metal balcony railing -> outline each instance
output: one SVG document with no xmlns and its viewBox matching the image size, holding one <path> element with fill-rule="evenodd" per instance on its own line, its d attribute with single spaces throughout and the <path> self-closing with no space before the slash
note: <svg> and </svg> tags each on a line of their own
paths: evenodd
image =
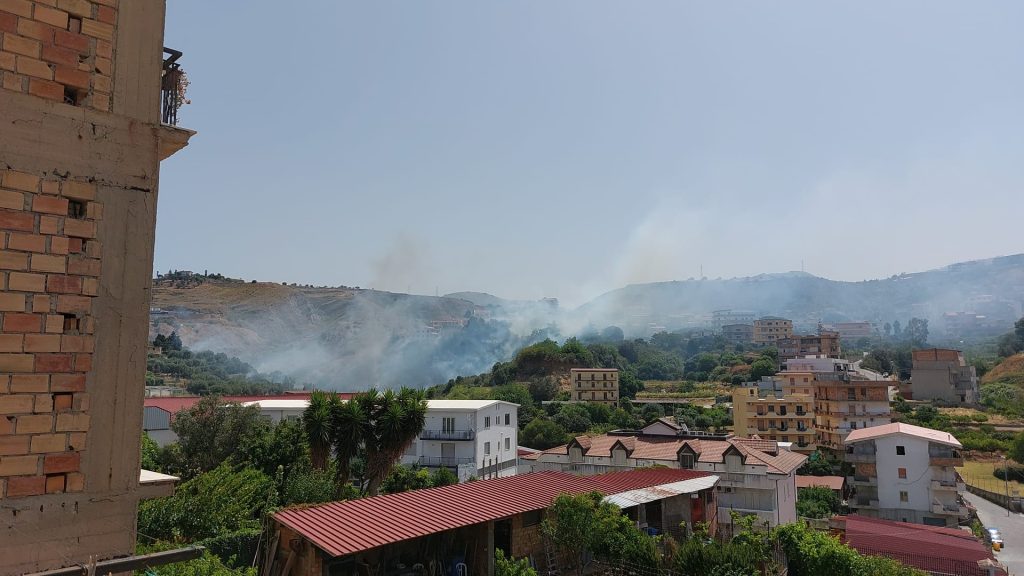
<svg viewBox="0 0 1024 576">
<path fill-rule="evenodd" d="M 161 124 L 176 126 L 178 122 L 178 111 L 185 102 L 184 95 L 186 84 L 184 73 L 177 61 L 183 54 L 179 51 L 164 47 L 162 52 L 168 55 L 163 61 L 161 84 Z"/>
<path fill-rule="evenodd" d="M 474 430 L 437 430 L 423 429 L 420 434 L 420 440 L 474 440 Z"/>
<path fill-rule="evenodd" d="M 455 457 L 432 457 L 422 456 L 419 460 L 419 464 L 424 467 L 456 467 L 462 464 L 474 463 L 473 458 Z"/>
</svg>

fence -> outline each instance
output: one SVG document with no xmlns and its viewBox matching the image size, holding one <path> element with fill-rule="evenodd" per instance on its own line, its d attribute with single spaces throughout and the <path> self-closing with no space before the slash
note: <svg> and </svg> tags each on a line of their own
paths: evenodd
<svg viewBox="0 0 1024 576">
<path fill-rule="evenodd" d="M 947 558 L 943 558 L 906 553 L 877 554 L 897 561 L 902 564 L 920 569 L 934 576 L 1006 576 L 1007 572 L 1004 568 L 994 566 L 988 567 L 980 566 L 977 562 Z"/>
</svg>

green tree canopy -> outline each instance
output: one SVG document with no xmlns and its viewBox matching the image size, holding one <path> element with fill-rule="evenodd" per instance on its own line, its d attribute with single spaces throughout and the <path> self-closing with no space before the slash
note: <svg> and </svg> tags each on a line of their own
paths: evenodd
<svg viewBox="0 0 1024 576">
<path fill-rule="evenodd" d="M 555 422 L 546 418 L 538 417 L 531 421 L 523 430 L 520 439 L 523 445 L 531 448 L 543 450 L 548 449 L 563 444 L 567 441 L 567 433 L 565 429 Z"/>
</svg>

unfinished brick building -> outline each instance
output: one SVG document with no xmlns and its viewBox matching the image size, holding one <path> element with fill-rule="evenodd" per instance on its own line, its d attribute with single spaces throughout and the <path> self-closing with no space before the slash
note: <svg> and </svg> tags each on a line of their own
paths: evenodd
<svg viewBox="0 0 1024 576">
<path fill-rule="evenodd" d="M 139 450 L 159 162 L 187 144 L 191 132 L 161 123 L 162 111 L 174 112 L 179 94 L 165 90 L 178 68 L 165 66 L 162 56 L 165 0 L 0 0 L 0 574 L 20 574 L 132 554 L 140 489 Z"/>
</svg>

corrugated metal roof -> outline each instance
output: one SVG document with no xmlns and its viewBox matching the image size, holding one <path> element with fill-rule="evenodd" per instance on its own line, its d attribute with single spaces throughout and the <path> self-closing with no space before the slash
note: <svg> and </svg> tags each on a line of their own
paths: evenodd
<svg viewBox="0 0 1024 576">
<path fill-rule="evenodd" d="M 275 514 L 275 520 L 293 529 L 331 556 L 342 556 L 397 542 L 545 508 L 560 494 L 599 491 L 606 494 L 615 494 L 636 489 L 704 477 L 707 473 L 673 469 L 646 469 L 587 477 L 581 477 L 561 472 L 543 472 L 346 501 L 305 508 L 286 509 Z"/>
<path fill-rule="evenodd" d="M 719 480 L 718 476 L 711 475 L 703 477 L 628 491 L 606 497 L 604 500 L 621 508 L 627 508 L 633 506 L 684 494 L 694 493 L 714 487 Z"/>
</svg>

